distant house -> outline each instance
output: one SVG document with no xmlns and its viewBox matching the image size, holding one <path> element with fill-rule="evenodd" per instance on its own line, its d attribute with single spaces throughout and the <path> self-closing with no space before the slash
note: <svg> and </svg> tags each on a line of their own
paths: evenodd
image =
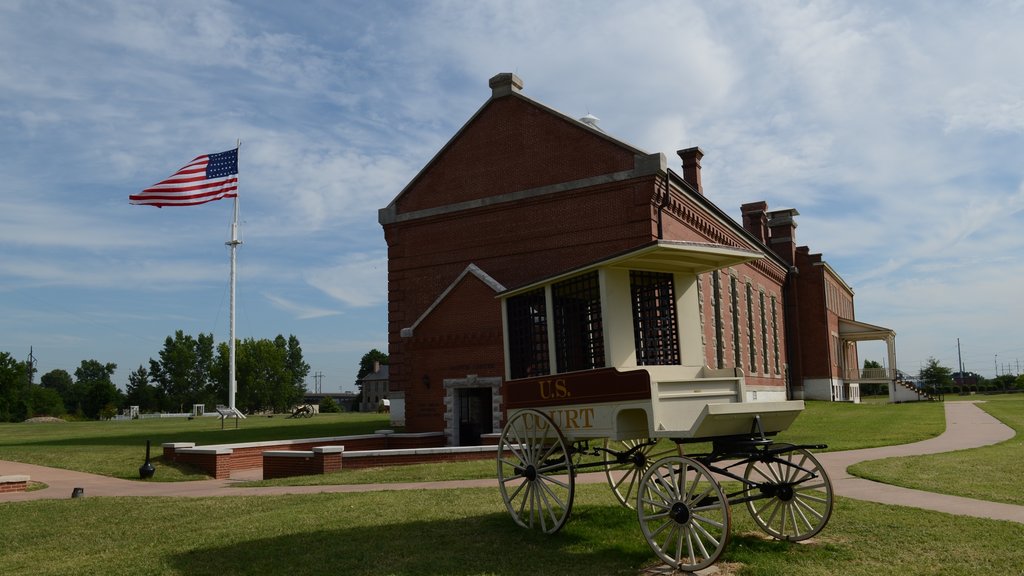
<svg viewBox="0 0 1024 576">
<path fill-rule="evenodd" d="M 373 412 L 378 411 L 389 397 L 389 366 L 374 361 L 373 371 L 357 381 L 357 386 L 362 390 L 362 400 L 359 406 L 359 411 L 364 412 Z"/>
<path fill-rule="evenodd" d="M 516 364 L 502 333 L 508 322 L 499 295 L 652 246 L 672 244 L 692 259 L 691 269 L 675 278 L 679 297 L 693 298 L 695 313 L 680 320 L 667 339 L 686 339 L 685 350 L 698 349 L 698 357 L 652 357 L 639 345 L 629 363 L 705 365 L 713 369 L 741 368 L 749 401 L 820 398 L 856 401 L 858 378 L 844 372 L 857 364 L 855 343 L 864 338 L 890 341 L 890 367 L 895 367 L 891 330 L 854 321 L 851 288 L 818 256 L 795 244 L 796 210 L 768 211 L 765 202 L 744 205 L 741 225 L 707 197 L 701 182 L 701 148 L 678 150 L 682 172 L 671 170 L 663 153 L 648 153 L 604 132 L 591 115 L 577 120 L 524 95 L 518 75 L 505 73 L 490 79 L 491 96 L 378 216 L 388 245 L 388 317 L 391 418 L 411 432 L 444 431 L 450 444 L 473 444 L 505 423 L 504 382 L 532 374 L 550 374 L 615 365 L 604 354 L 606 339 L 635 336 L 606 333 L 602 319 L 587 311 L 587 326 L 575 326 L 582 339 L 554 338 L 546 349 L 551 356 L 533 366 Z M 580 303 L 598 301 L 606 284 L 583 279 L 557 293 L 521 302 L 517 312 L 538 319 L 558 307 L 557 298 Z M 659 269 L 656 262 L 636 263 L 634 284 L 642 291 L 646 271 Z M 631 313 L 658 318 L 661 309 L 649 306 Z M 526 333 L 516 336 L 523 346 L 542 335 Z M 367 407 L 385 394 L 366 394 Z M 754 254 L 751 258 L 729 260 L 728 254 Z"/>
</svg>

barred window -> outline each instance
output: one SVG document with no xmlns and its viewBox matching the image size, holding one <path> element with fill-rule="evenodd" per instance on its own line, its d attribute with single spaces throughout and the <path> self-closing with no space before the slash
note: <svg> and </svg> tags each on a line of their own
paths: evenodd
<svg viewBox="0 0 1024 576">
<path fill-rule="evenodd" d="M 768 335 L 767 330 L 767 319 L 765 305 L 765 295 L 764 291 L 759 291 L 760 321 L 760 328 L 762 352 L 763 371 L 767 374 L 769 370 Z"/>
<path fill-rule="evenodd" d="M 753 373 L 757 371 L 757 360 L 756 356 L 757 352 L 755 337 L 754 317 L 753 308 L 753 298 L 752 285 L 748 282 L 746 285 L 746 301 L 747 323 L 748 338 L 750 365 L 750 372 Z"/>
<path fill-rule="evenodd" d="M 506 304 L 508 326 L 509 358 L 511 378 L 521 378 L 547 374 L 550 372 L 545 293 L 542 288 L 508 298 Z"/>
<path fill-rule="evenodd" d="M 712 283 L 713 303 L 716 350 L 716 368 L 723 368 L 725 365 L 724 351 L 725 346 L 723 332 L 723 317 L 721 301 L 722 296 L 721 292 L 721 280 L 719 271 L 715 270 L 712 275 Z"/>
<path fill-rule="evenodd" d="M 638 365 L 680 365 L 680 352 L 673 275 L 669 273 L 630 271 L 630 280 L 636 356 Z"/>
<path fill-rule="evenodd" d="M 773 344 L 774 368 L 775 374 L 781 374 L 780 370 L 779 347 L 779 335 L 777 317 L 777 303 L 776 296 L 772 295 L 771 298 L 771 314 L 772 322 Z"/>
<path fill-rule="evenodd" d="M 552 290 L 557 372 L 563 372 L 605 367 L 605 355 L 598 274 L 596 271 L 553 284 Z"/>
<path fill-rule="evenodd" d="M 734 275 L 731 279 L 730 288 L 734 353 L 734 357 L 735 367 L 742 368 L 741 340 L 740 327 L 740 315 L 738 285 L 737 279 Z"/>
</svg>

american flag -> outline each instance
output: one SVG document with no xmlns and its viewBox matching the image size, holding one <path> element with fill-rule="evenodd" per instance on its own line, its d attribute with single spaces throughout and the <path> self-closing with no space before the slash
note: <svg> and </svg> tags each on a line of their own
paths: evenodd
<svg viewBox="0 0 1024 576">
<path fill-rule="evenodd" d="M 158 206 L 191 206 L 225 198 L 237 198 L 238 149 L 197 157 L 170 177 L 129 197 L 130 204 Z"/>
</svg>

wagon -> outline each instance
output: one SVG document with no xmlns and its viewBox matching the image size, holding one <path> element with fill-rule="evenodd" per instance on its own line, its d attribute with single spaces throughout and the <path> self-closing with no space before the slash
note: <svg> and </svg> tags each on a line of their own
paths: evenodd
<svg viewBox="0 0 1024 576">
<path fill-rule="evenodd" d="M 712 565 L 726 548 L 731 532 L 732 506 L 744 505 L 762 531 L 779 540 L 798 541 L 816 536 L 830 519 L 833 503 L 832 485 L 821 463 L 809 452 L 826 446 L 776 443 L 772 437 L 790 426 L 805 404 L 769 390 L 747 392 L 743 370 L 735 367 L 711 368 L 705 365 L 697 294 L 698 274 L 757 258 L 756 253 L 715 245 L 659 241 L 652 244 L 501 295 L 505 332 L 506 380 L 502 399 L 507 415 L 499 440 L 497 475 L 501 497 L 510 516 L 518 525 L 550 534 L 560 531 L 571 515 L 578 472 L 601 471 L 619 504 L 634 509 L 644 538 L 657 556 L 675 569 L 694 572 Z"/>
</svg>

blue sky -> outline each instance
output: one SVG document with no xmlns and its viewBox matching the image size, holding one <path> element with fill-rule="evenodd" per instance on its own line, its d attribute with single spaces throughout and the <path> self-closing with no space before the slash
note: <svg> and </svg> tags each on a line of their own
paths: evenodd
<svg viewBox="0 0 1024 576">
<path fill-rule="evenodd" d="M 705 151 L 703 181 L 708 196 L 737 220 L 740 204 L 759 200 L 800 211 L 797 241 L 822 254 L 856 291 L 857 319 L 896 330 L 899 368 L 915 373 L 930 355 L 955 369 L 959 337 L 966 368 L 992 377 L 1024 360 L 1024 59 L 1024 5 L 1019 2 L 752 2 L 458 1 L 432 2 L 4 1 L 0 7 L 0 349 L 24 360 L 32 346 L 42 374 L 58 367 L 72 372 L 84 358 L 119 364 L 115 382 L 123 386 L 130 371 L 149 362 L 176 329 L 228 339 L 229 200 L 184 209 L 130 206 L 127 196 L 168 176 L 198 154 L 231 149 L 240 138 L 240 233 L 237 332 L 240 338 L 296 334 L 313 371 L 324 373 L 324 390 L 352 390 L 359 357 L 373 347 L 386 350 L 386 248 L 376 215 L 490 96 L 487 80 L 498 72 L 515 72 L 525 81 L 524 93 L 571 116 L 597 115 L 604 130 L 648 152 L 664 152 L 678 172 L 676 150 L 697 145 Z M 884 350 L 861 347 L 861 356 L 883 360 Z"/>
</svg>

